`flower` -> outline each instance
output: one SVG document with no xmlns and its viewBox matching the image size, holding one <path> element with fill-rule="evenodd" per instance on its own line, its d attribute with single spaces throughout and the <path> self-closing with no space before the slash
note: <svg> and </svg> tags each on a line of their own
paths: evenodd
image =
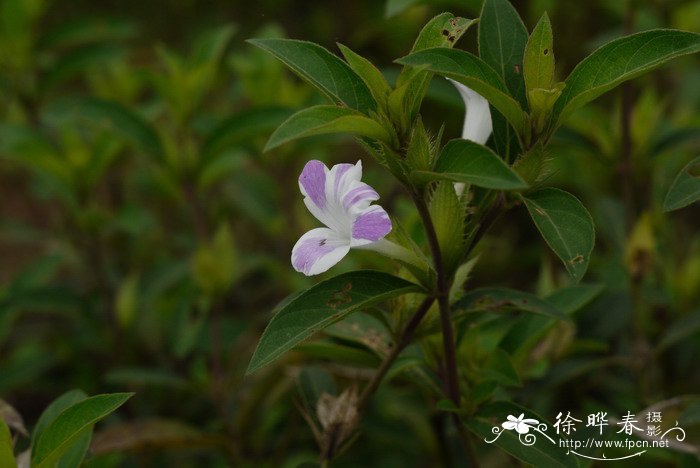
<svg viewBox="0 0 700 468">
<path fill-rule="evenodd" d="M 488 101 L 479 94 L 462 84 L 454 80 L 448 79 L 458 90 L 465 104 L 465 117 L 463 127 L 462 138 L 473 141 L 482 145 L 486 143 L 492 132 L 492 120 Z"/>
<path fill-rule="evenodd" d="M 465 104 L 465 117 L 463 126 L 462 137 L 464 139 L 473 141 L 482 145 L 486 143 L 492 132 L 492 120 L 488 101 L 479 94 L 462 84 L 449 78 L 448 79 L 458 90 Z M 455 190 L 459 196 L 464 192 L 465 183 L 454 183 Z"/>
<path fill-rule="evenodd" d="M 507 415 L 507 421 L 502 423 L 502 427 L 507 430 L 511 430 L 515 429 L 519 434 L 527 434 L 530 428 L 535 426 L 539 424 L 539 421 L 534 419 L 524 419 L 524 413 L 517 418 L 512 415 Z"/>
<path fill-rule="evenodd" d="M 304 197 L 304 202 L 309 210 L 325 227 L 313 229 L 302 236 L 293 247 L 291 259 L 294 269 L 308 276 L 323 273 L 336 264 L 349 252 L 350 248 L 367 248 L 378 251 L 382 245 L 402 249 L 388 241 L 380 242 L 392 229 L 392 224 L 386 211 L 380 206 L 369 204 L 379 199 L 377 192 L 366 183 L 361 182 L 362 172 L 361 160 L 354 164 L 336 164 L 329 170 L 321 161 L 311 160 L 305 166 L 299 178 L 299 187 Z"/>
</svg>

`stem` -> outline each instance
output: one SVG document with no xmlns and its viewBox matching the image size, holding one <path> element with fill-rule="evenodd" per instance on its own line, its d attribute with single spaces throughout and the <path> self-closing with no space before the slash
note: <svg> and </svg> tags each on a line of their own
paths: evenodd
<svg viewBox="0 0 700 468">
<path fill-rule="evenodd" d="M 436 296 L 439 306 L 445 358 L 445 381 L 447 394 L 456 407 L 460 407 L 460 397 L 455 344 L 449 308 L 449 294 L 450 284 L 445 271 L 440 247 L 434 225 L 427 206 L 422 196 L 414 190 L 410 190 L 412 197 L 422 220 L 432 255 L 437 278 L 437 287 Z"/>
<path fill-rule="evenodd" d="M 421 304 L 405 327 L 399 339 L 384 360 L 370 382 L 368 383 L 358 401 L 358 412 L 362 410 L 378 387 L 384 377 L 395 360 L 403 349 L 410 344 L 414 333 L 420 323 L 427 313 L 434 301 L 434 297 L 427 297 Z"/>
<path fill-rule="evenodd" d="M 450 282 L 446 276 L 438 239 L 428 208 L 423 198 L 414 191 L 410 192 L 423 223 L 430 247 L 437 277 L 437 298 L 439 306 L 445 357 L 445 376 L 448 395 L 458 409 L 461 403 L 459 387 L 459 379 L 456 358 L 456 350 L 449 306 L 449 298 Z M 471 437 L 464 427 L 458 414 L 452 413 L 452 419 L 463 442 L 470 467 L 480 467 Z M 481 225 L 468 249 L 469 253 L 497 217 L 503 200 L 499 198 L 497 209 L 490 210 L 485 220 Z"/>
</svg>

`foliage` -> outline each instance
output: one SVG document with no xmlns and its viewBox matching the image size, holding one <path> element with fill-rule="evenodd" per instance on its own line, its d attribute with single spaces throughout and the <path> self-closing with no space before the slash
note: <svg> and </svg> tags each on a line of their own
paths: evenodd
<svg viewBox="0 0 700 468">
<path fill-rule="evenodd" d="M 208 12 L 187 3 L 169 6 L 165 30 L 145 4 L 125 7 L 130 16 L 82 0 L 66 12 L 64 2 L 0 0 L 0 230 L 3 265 L 0 277 L 0 466 L 299 466 L 306 464 L 357 466 L 507 465 L 515 460 L 534 466 L 591 466 L 546 442 L 525 446 L 511 430 L 492 445 L 484 442 L 509 414 L 551 423 L 559 411 L 624 413 L 662 407 L 684 424 L 690 437 L 667 450 L 651 450 L 643 456 L 651 463 L 696 463 L 700 381 L 693 358 L 700 348 L 699 118 L 700 96 L 697 92 L 700 12 L 694 2 L 568 2 L 488 0 L 359 1 L 350 12 L 322 4 L 214 2 Z M 295 179 L 312 158 L 328 164 L 363 162 L 364 176 L 391 219 L 391 234 L 357 246 L 318 281 L 293 271 L 289 254 L 302 232 L 315 228 Z M 494 132 L 484 144 L 459 137 L 464 107 L 446 77 L 486 99 Z"/>
</svg>

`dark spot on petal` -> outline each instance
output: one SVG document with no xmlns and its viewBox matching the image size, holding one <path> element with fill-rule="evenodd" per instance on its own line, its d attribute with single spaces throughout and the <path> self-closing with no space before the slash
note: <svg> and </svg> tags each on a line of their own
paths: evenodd
<svg viewBox="0 0 700 468">
<path fill-rule="evenodd" d="M 326 239 L 322 239 L 319 243 L 319 246 L 323 246 L 326 245 L 326 241 L 327 241 Z"/>
<path fill-rule="evenodd" d="M 543 53 L 545 56 L 548 55 L 549 51 L 548 49 L 544 49 Z"/>
<path fill-rule="evenodd" d="M 449 36 L 448 39 L 449 42 L 454 42 L 455 40 L 455 36 Z"/>
<path fill-rule="evenodd" d="M 441 33 L 442 33 L 443 36 L 449 36 L 450 33 L 449 32 L 447 29 L 443 29 Z"/>
</svg>

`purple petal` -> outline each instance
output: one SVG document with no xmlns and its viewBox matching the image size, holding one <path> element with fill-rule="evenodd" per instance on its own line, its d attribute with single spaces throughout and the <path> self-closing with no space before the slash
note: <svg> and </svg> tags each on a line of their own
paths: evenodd
<svg viewBox="0 0 700 468">
<path fill-rule="evenodd" d="M 347 212 L 354 206 L 359 205 L 364 201 L 368 206 L 370 202 L 379 200 L 379 196 L 375 190 L 366 183 L 358 182 L 343 196 L 343 207 Z"/>
<path fill-rule="evenodd" d="M 326 271 L 340 261 L 348 252 L 350 247 L 348 241 L 339 238 L 332 230 L 325 228 L 316 228 L 303 235 L 297 242 L 293 248 L 292 253 L 292 264 L 295 270 L 303 273 L 308 276 L 319 274 Z"/>
<path fill-rule="evenodd" d="M 391 222 L 385 210 L 381 206 L 375 206 L 370 207 L 358 216 L 353 223 L 352 234 L 353 240 L 360 240 L 375 241 L 379 240 L 388 234 L 392 228 Z"/>
<path fill-rule="evenodd" d="M 299 178 L 300 189 L 303 195 L 311 199 L 314 204 L 322 210 L 326 204 L 326 194 L 325 190 L 326 182 L 326 174 L 327 168 L 321 161 L 315 160 L 310 160 L 305 166 Z"/>
</svg>

